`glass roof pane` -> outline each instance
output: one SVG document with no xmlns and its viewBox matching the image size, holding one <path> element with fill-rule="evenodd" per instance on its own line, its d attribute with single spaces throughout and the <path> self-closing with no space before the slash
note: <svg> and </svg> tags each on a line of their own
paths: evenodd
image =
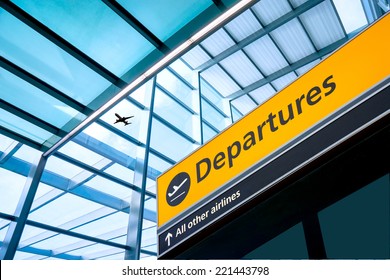
<svg viewBox="0 0 390 280">
<path fill-rule="evenodd" d="M 276 93 L 275 89 L 269 84 L 267 84 L 250 92 L 249 95 L 259 104 L 261 104 L 268 100 L 271 97 Z"/>
<path fill-rule="evenodd" d="M 315 66 L 322 60 L 318 59 L 314 61 L 310 63 L 309 63 L 304 66 L 300 68 L 295 71 L 299 76 L 307 72 Z"/>
<path fill-rule="evenodd" d="M 230 22 L 225 26 L 226 30 L 232 35 L 234 39 L 238 42 L 242 40 L 262 28 L 261 24 L 259 22 L 251 11 L 252 10 L 248 10 L 243 13 Z"/>
<path fill-rule="evenodd" d="M 308 1 L 309 0 L 290 0 L 291 3 L 294 8 L 296 8 L 304 3 Z"/>
<path fill-rule="evenodd" d="M 228 123 L 227 118 L 223 115 L 207 102 L 202 99 L 202 107 L 203 119 L 207 121 L 217 129 L 220 131 L 224 129 L 227 125 Z"/>
<path fill-rule="evenodd" d="M 66 94 L 81 103 L 87 105 L 97 97 L 102 92 L 112 84 L 104 79 L 96 73 L 36 32 L 3 10 L 0 10 L 0 54 L 12 62 Z"/>
<path fill-rule="evenodd" d="M 2 168 L 0 168 L 0 212 L 8 214 L 13 215 L 15 211 L 21 195 L 23 191 L 24 186 L 26 182 L 26 177 L 20 175 Z"/>
<path fill-rule="evenodd" d="M 117 1 L 124 7 L 144 25 L 148 29 L 156 35 L 160 40 L 164 41 L 170 37 L 206 9 L 214 3 L 210 0 L 188 0 L 184 1 L 168 0 L 161 1 L 149 0 L 137 1 L 135 5 L 133 1 L 119 0 Z"/>
<path fill-rule="evenodd" d="M 295 80 L 296 80 L 297 76 L 294 72 L 292 72 L 290 73 L 285 75 L 273 81 L 272 80 L 272 84 L 277 90 L 278 91 L 282 90 L 284 88 Z"/>
<path fill-rule="evenodd" d="M 0 67 L 0 98 L 9 103 L 59 128 L 63 127 L 73 118 L 77 118 L 78 121 L 85 119 L 85 115 L 79 114 L 79 112 L 56 99 L 7 71 Z"/>
<path fill-rule="evenodd" d="M 121 212 L 117 212 L 112 214 L 72 230 L 72 231 L 86 235 L 97 236 L 105 234 L 105 239 L 109 239 L 117 237 L 126 234 L 128 221 L 129 217 L 129 214 Z"/>
<path fill-rule="evenodd" d="M 8 137 L 1 134 L 0 135 L 0 151 L 4 151 L 13 143 L 18 141 L 16 141 Z"/>
<path fill-rule="evenodd" d="M 193 86 L 196 87 L 198 86 L 198 76 L 196 71 L 193 71 L 193 69 L 181 59 L 179 58 L 172 63 L 171 62 L 170 67 L 178 74 Z"/>
<path fill-rule="evenodd" d="M 240 86 L 245 87 L 263 78 L 263 76 L 256 67 L 250 60 L 242 51 L 238 51 L 228 57 L 220 62 L 220 64 L 232 77 Z"/>
<path fill-rule="evenodd" d="M 206 50 L 208 53 L 215 57 L 216 56 L 236 43 L 233 40 L 224 29 L 220 29 L 214 33 L 210 36 L 205 39 L 201 44 Z"/>
<path fill-rule="evenodd" d="M 101 1 L 73 1 L 71 5 L 68 0 L 45 1 L 34 1 L 12 0 L 18 5 L 27 12 L 85 53 L 102 65 L 120 77 L 154 49 L 153 45 L 143 37 L 106 5 Z M 131 48 L 127 47 L 131 44 Z"/>
<path fill-rule="evenodd" d="M 186 84 L 182 81 L 170 71 L 167 69 L 163 69 L 157 76 L 157 83 L 165 89 L 175 96 L 190 108 L 196 112 L 198 112 L 199 98 L 197 94 Z"/>
<path fill-rule="evenodd" d="M 207 70 L 201 73 L 202 77 L 212 86 L 223 96 L 225 97 L 241 89 L 229 76 L 218 64 L 217 64 L 207 69 Z"/>
<path fill-rule="evenodd" d="M 134 171 L 119 164 L 116 163 L 104 170 L 104 173 L 106 173 L 114 176 L 122 180 L 127 182 L 132 183 L 134 182 Z"/>
<path fill-rule="evenodd" d="M 98 145 L 101 152 L 108 153 L 106 156 L 107 157 L 112 156 L 108 159 L 116 160 L 123 165 L 123 161 L 130 162 L 135 158 L 137 149 L 138 146 L 130 142 L 116 134 L 104 128 L 96 123 L 93 123 L 84 130 L 84 133 L 90 137 L 91 137 L 91 141 L 86 140 L 91 144 L 89 145 Z M 99 142 L 106 144 L 107 149 L 103 149 L 102 145 Z M 98 142 L 91 143 L 93 140 L 98 140 Z M 120 161 L 115 158 L 121 156 Z M 92 147 L 96 148 L 95 146 Z"/>
<path fill-rule="evenodd" d="M 295 18 L 277 29 L 271 32 L 271 35 L 278 45 L 289 61 L 291 63 L 295 62 L 315 52 L 315 49 L 305 31 L 299 21 Z"/>
<path fill-rule="evenodd" d="M 201 65 L 211 59 L 211 57 L 198 45 L 197 45 L 185 54 L 182 56 L 183 60 L 187 63 L 194 69 L 198 68 Z"/>
<path fill-rule="evenodd" d="M 64 146 L 59 149 L 59 152 L 63 153 L 73 158 L 89 165 L 93 166 L 104 158 L 100 155 L 72 141 L 68 141 Z"/>
<path fill-rule="evenodd" d="M 30 253 L 24 252 L 17 250 L 15 254 L 14 260 L 39 260 L 45 258 L 43 255 L 38 255 Z"/>
<path fill-rule="evenodd" d="M 202 124 L 203 128 L 203 139 L 204 143 L 208 141 L 213 138 L 213 137 L 217 135 L 217 132 L 210 127 L 210 126 L 203 122 Z"/>
<path fill-rule="evenodd" d="M 48 160 L 45 167 L 45 170 L 48 170 L 60 175 L 66 177 L 70 179 L 72 178 L 83 171 L 84 170 L 72 164 L 65 161 L 54 156 L 50 156 Z"/>
<path fill-rule="evenodd" d="M 262 73 L 267 76 L 289 65 L 288 63 L 280 51 L 268 35 L 266 35 L 252 43 L 244 48 L 245 51 L 253 62 L 258 66 Z"/>
<path fill-rule="evenodd" d="M 22 145 L 15 153 L 13 156 L 17 158 L 21 159 L 27 162 L 34 164 L 36 164 L 38 160 L 42 153 L 42 152 L 39 151 L 26 145 Z"/>
<path fill-rule="evenodd" d="M 151 153 L 149 155 L 149 162 L 148 160 L 149 167 L 153 168 L 153 169 L 157 170 L 161 173 L 162 173 L 166 170 L 172 166 L 173 165 L 169 163 Z M 156 179 L 158 175 L 160 175 L 161 174 L 156 174 Z"/>
<path fill-rule="evenodd" d="M 42 239 L 42 241 L 35 243 L 32 245 L 36 248 L 45 249 L 49 249 L 53 250 L 53 254 L 56 254 L 67 253 L 66 247 L 67 248 L 71 247 L 68 245 L 74 245 L 74 247 L 78 248 L 82 246 L 86 246 L 94 244 L 93 242 L 80 239 L 74 237 L 56 233 L 51 231 L 47 231 L 42 235 L 49 236 L 48 238 Z M 25 244 L 28 245 L 30 244 Z"/>
<path fill-rule="evenodd" d="M 266 25 L 274 21 L 292 10 L 288 0 L 277 0 L 279 1 L 271 0 L 264 0 L 260 1 L 256 4 L 252 8 L 255 13 L 260 19 L 263 24 Z"/>
<path fill-rule="evenodd" d="M 101 205 L 68 193 L 68 194 L 63 195 L 55 200 L 33 212 L 29 214 L 29 219 L 50 225 L 55 226 L 60 226 L 70 221 L 73 221 L 86 214 L 102 207 Z"/>
<path fill-rule="evenodd" d="M 133 191 L 129 188 L 119 184 L 113 182 L 109 180 L 99 176 L 95 176 L 95 177 L 85 183 L 85 185 L 92 188 L 100 191 L 109 195 L 123 199 L 125 199 L 126 197 L 126 201 L 129 201 Z"/>
<path fill-rule="evenodd" d="M 124 251 L 123 249 L 112 247 L 105 245 L 101 244 L 97 244 L 95 245 L 89 246 L 75 250 L 69 252 L 69 254 L 82 256 L 83 259 L 95 259 L 114 254 L 119 254 L 119 253 Z"/>
<path fill-rule="evenodd" d="M 342 22 L 347 33 L 348 34 L 358 29 L 367 24 L 367 20 L 360 0 L 351 0 L 347 1 L 343 0 L 333 0 Z"/>
<path fill-rule="evenodd" d="M 199 125 L 199 123 L 196 123 L 197 120 L 195 116 L 190 112 L 170 97 L 164 93 L 164 92 L 157 88 L 155 94 L 154 112 L 165 120 L 191 137 L 193 137 L 194 126 Z"/>
<path fill-rule="evenodd" d="M 244 95 L 240 97 L 232 101 L 231 100 L 232 105 L 244 115 L 248 114 L 251 111 L 258 106 L 257 105 L 248 95 Z"/>
<path fill-rule="evenodd" d="M 25 137 L 31 139 L 31 140 L 40 144 L 43 144 L 50 139 L 54 135 L 49 132 L 31 123 L 30 122 L 12 114 L 0 108 L 0 125 Z"/>
<path fill-rule="evenodd" d="M 200 87 L 202 98 L 206 99 L 216 106 L 218 108 L 224 112 L 228 112 L 229 110 L 229 105 L 228 100 L 224 98 L 210 85 L 205 80 L 201 78 L 201 89 Z"/>
<path fill-rule="evenodd" d="M 151 148 L 163 153 L 165 155 L 175 161 L 178 161 L 188 154 L 194 150 L 197 146 L 181 136 L 154 118 L 152 126 L 153 126 L 151 138 Z"/>
<path fill-rule="evenodd" d="M 302 22 L 314 43 L 317 49 L 321 49 L 331 44 L 344 37 L 344 33 L 342 27 L 339 22 L 338 18 L 332 5 L 330 0 L 328 0 L 318 5 L 301 15 L 300 18 Z"/>
</svg>

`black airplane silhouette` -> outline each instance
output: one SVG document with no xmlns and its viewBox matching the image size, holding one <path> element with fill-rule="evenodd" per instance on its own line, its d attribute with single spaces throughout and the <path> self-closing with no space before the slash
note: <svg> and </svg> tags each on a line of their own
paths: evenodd
<svg viewBox="0 0 390 280">
<path fill-rule="evenodd" d="M 125 117 L 121 117 L 119 114 L 115 113 L 115 115 L 117 118 L 115 122 L 114 123 L 114 124 L 119 122 L 123 122 L 125 126 L 129 124 L 131 124 L 131 123 L 127 121 L 129 119 L 133 117 L 134 116 Z"/>
</svg>

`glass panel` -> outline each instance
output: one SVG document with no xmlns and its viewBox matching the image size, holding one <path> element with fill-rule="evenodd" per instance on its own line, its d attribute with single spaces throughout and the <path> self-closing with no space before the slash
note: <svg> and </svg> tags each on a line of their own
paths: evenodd
<svg viewBox="0 0 390 280">
<path fill-rule="evenodd" d="M 240 41 L 257 31 L 261 29 L 262 27 L 259 22 L 254 15 L 250 10 L 247 10 L 227 24 L 225 27 L 233 37 L 236 41 Z"/>
<path fill-rule="evenodd" d="M 60 152 L 86 164 L 93 166 L 98 162 L 105 158 L 98 154 L 97 154 L 86 148 L 72 141 L 68 141 L 59 151 Z"/>
<path fill-rule="evenodd" d="M 4 152 L 12 143 L 17 142 L 12 139 L 1 134 L 0 135 L 0 151 Z"/>
<path fill-rule="evenodd" d="M 318 213 L 326 250 L 327 257 L 331 259 L 390 259 L 390 188 L 389 173 L 361 189 L 355 192 Z"/>
<path fill-rule="evenodd" d="M 149 162 L 148 160 L 149 167 L 153 168 L 155 170 L 160 173 L 156 173 L 154 179 L 157 179 L 157 175 L 158 176 L 172 166 L 172 164 L 167 162 L 159 157 L 155 155 L 152 153 L 150 153 L 149 156 Z"/>
<path fill-rule="evenodd" d="M 214 57 L 221 53 L 230 47 L 231 47 L 236 44 L 233 40 L 224 29 L 220 29 L 214 33 L 210 36 L 206 38 L 202 43 L 201 41 L 201 46 L 205 48 L 206 51 Z"/>
<path fill-rule="evenodd" d="M 105 156 L 121 164 L 126 164 L 126 166 L 133 161 L 136 156 L 136 152 L 137 146 L 114 133 L 104 128 L 96 123 L 93 123 L 84 130 L 84 133 L 91 137 L 91 141 L 95 140 L 95 142 L 89 145 L 95 144 L 99 147 L 92 146 L 96 149 L 99 148 L 100 152 L 108 154 Z M 108 145 L 106 146 L 102 145 L 102 143 Z M 89 143 L 89 140 L 85 141 Z M 119 157 L 119 159 L 116 158 Z"/>
<path fill-rule="evenodd" d="M 196 87 L 198 86 L 198 77 L 197 72 L 192 70 L 186 63 L 184 63 L 182 59 L 177 59 L 171 64 L 170 65 L 171 68 L 183 78 L 193 86 Z"/>
<path fill-rule="evenodd" d="M 30 1 L 14 0 L 14 2 L 26 11 L 95 60 L 119 76 L 123 74 L 148 54 L 154 49 L 153 45 L 149 42 L 106 5 L 100 1 L 77 1 L 70 4 L 68 0 L 61 0 L 40 2 Z M 131 44 L 131 48 L 127 47 Z"/>
<path fill-rule="evenodd" d="M 25 184 L 26 182 L 26 177 L 20 175 L 2 168 L 0 168 L 0 212 L 12 215 L 14 214 Z"/>
<path fill-rule="evenodd" d="M 367 20 L 365 16 L 363 8 L 360 0 L 352 0 L 348 1 L 338 0 L 333 0 L 335 6 L 347 33 L 348 34 L 358 29 L 367 24 Z"/>
<path fill-rule="evenodd" d="M 207 69 L 207 70 L 201 73 L 201 76 L 212 86 L 223 96 L 225 97 L 238 91 L 241 89 L 229 76 L 218 64 L 217 64 Z"/>
<path fill-rule="evenodd" d="M 227 114 L 228 111 L 229 113 L 229 104 L 228 100 L 224 98 L 208 83 L 203 79 L 201 77 L 201 87 L 200 87 L 202 98 L 204 98 L 211 102 L 214 105 L 219 109 Z"/>
<path fill-rule="evenodd" d="M 289 65 L 284 57 L 275 44 L 268 35 L 266 35 L 245 47 L 244 49 L 247 54 L 252 61 L 256 64 L 263 73 L 267 76 Z"/>
<path fill-rule="evenodd" d="M 154 113 L 155 113 L 191 137 L 194 137 L 193 132 L 194 128 L 196 125 L 196 119 L 194 115 L 186 109 L 184 108 L 178 103 L 173 99 L 164 93 L 164 92 L 157 88 L 155 94 Z"/>
<path fill-rule="evenodd" d="M 285 75 L 273 81 L 272 84 L 277 90 L 278 91 L 282 90 L 284 88 L 294 81 L 295 79 L 296 81 L 297 75 L 293 72 L 290 73 Z"/>
<path fill-rule="evenodd" d="M 203 142 L 205 143 L 215 136 L 216 134 L 217 136 L 217 132 L 208 125 L 207 124 L 203 122 L 202 124 L 203 130 Z"/>
<path fill-rule="evenodd" d="M 0 229 L 0 240 L 1 244 L 3 242 L 9 227 L 9 222 L 7 220 L 1 219 L 0 220 L 0 225 L 7 224 L 6 226 L 1 226 Z"/>
<path fill-rule="evenodd" d="M 131 197 L 132 191 L 131 189 L 113 182 L 104 178 L 99 176 L 95 176 L 95 177 L 88 181 L 85 185 L 102 192 L 119 198 L 124 199 L 126 198 L 126 201 L 130 201 L 129 198 Z"/>
<path fill-rule="evenodd" d="M 157 76 L 157 83 L 179 99 L 181 101 L 196 112 L 197 110 L 196 104 L 199 104 L 196 101 L 197 95 L 193 93 L 193 90 L 185 84 L 177 77 L 168 70 L 164 68 L 164 70 L 160 72 Z"/>
<path fill-rule="evenodd" d="M 241 87 L 246 87 L 255 82 L 263 78 L 263 76 L 256 67 L 250 60 L 246 54 L 242 51 L 238 51 L 228 57 L 220 62 L 220 64 Z"/>
<path fill-rule="evenodd" d="M 42 154 L 43 153 L 26 145 L 22 145 L 16 152 L 13 156 L 17 158 L 21 159 L 32 164 L 36 164 Z"/>
<path fill-rule="evenodd" d="M 219 130 L 223 130 L 228 124 L 229 120 L 219 112 L 207 102 L 202 99 L 202 109 L 203 119 L 206 120 L 212 125 Z"/>
<path fill-rule="evenodd" d="M 95 244 L 97 245 L 94 245 L 78 249 L 79 250 L 70 251 L 69 254 L 82 256 L 83 259 L 95 259 L 109 256 L 114 254 L 118 254 L 124 251 L 123 249 L 112 247 L 105 245 L 99 244 Z"/>
<path fill-rule="evenodd" d="M 254 90 L 249 93 L 250 96 L 255 99 L 258 104 L 262 104 L 263 103 L 273 96 L 276 92 L 274 88 L 269 84 L 267 84 L 263 86 Z"/>
<path fill-rule="evenodd" d="M 251 252 L 242 258 L 244 259 L 308 259 L 308 255 L 304 233 L 302 223 L 299 223 L 274 238 Z"/>
<path fill-rule="evenodd" d="M 54 156 L 50 156 L 48 160 L 45 167 L 45 170 L 51 171 L 59 175 L 66 177 L 70 179 L 72 178 L 83 171 L 84 170 L 76 166 L 58 158 Z"/>
<path fill-rule="evenodd" d="M 124 7 L 143 24 L 147 28 L 157 36 L 160 40 L 164 41 L 174 34 L 207 8 L 212 5 L 212 0 L 189 0 L 183 1 L 169 0 L 159 1 L 149 0 L 137 1 L 136 5 L 131 1 L 119 0 L 118 2 Z"/>
<path fill-rule="evenodd" d="M 74 99 L 87 106 L 92 101 L 111 84 L 89 68 L 43 37 L 3 10 L 0 13 L 0 54 L 33 75 L 38 77 Z M 23 1 L 27 3 L 35 1 Z M 56 1 L 48 1 L 51 3 Z"/>
<path fill-rule="evenodd" d="M 193 69 L 195 69 L 200 66 L 204 63 L 208 61 L 211 57 L 199 46 L 196 46 L 182 56 L 183 60 L 187 62 Z"/>
<path fill-rule="evenodd" d="M 332 4 L 331 1 L 325 1 L 301 15 L 300 18 L 307 31 L 314 43 L 317 49 L 321 49 L 337 41 L 344 37 L 344 33 Z"/>
<path fill-rule="evenodd" d="M 176 161 L 178 161 L 194 150 L 198 146 L 183 138 L 183 137 L 167 127 L 157 120 L 153 119 L 152 131 L 151 142 L 151 147 L 156 150 L 163 153 L 163 154 Z"/>
<path fill-rule="evenodd" d="M 98 236 L 104 234 L 104 239 L 108 239 L 115 238 L 121 235 L 126 234 L 127 228 L 128 219 L 129 215 L 126 213 L 121 212 L 117 212 L 112 214 L 92 222 L 72 230 L 78 233 L 94 236 Z"/>
<path fill-rule="evenodd" d="M 315 52 L 314 47 L 309 38 L 298 19 L 293 19 L 288 22 L 275 30 L 271 32 L 271 35 L 284 54 L 285 54 L 290 63 L 293 63 Z"/>
<path fill-rule="evenodd" d="M 247 114 L 254 109 L 257 105 L 248 95 L 244 95 L 239 98 L 236 99 L 231 102 L 234 107 L 239 110 L 241 114 L 245 115 Z"/>
<path fill-rule="evenodd" d="M 116 177 L 123 180 L 123 181 L 131 183 L 134 181 L 134 171 L 121 165 L 115 163 L 115 164 L 104 170 L 104 173 L 107 173 Z"/>
<path fill-rule="evenodd" d="M 5 70 L 0 67 L 0 98 L 13 105 L 57 127 L 62 128 L 73 118 L 75 118 L 79 121 L 85 120 L 85 115 L 80 114 L 72 108 L 52 97 L 44 92 Z"/>
<path fill-rule="evenodd" d="M 265 25 L 267 25 L 272 22 L 291 11 L 291 7 L 288 1 L 289 0 L 281 0 L 277 1 L 271 0 L 263 0 L 253 6 L 252 10 L 253 9 L 255 13 L 261 20 Z"/>
<path fill-rule="evenodd" d="M 41 128 L 31 123 L 0 108 L 0 125 L 6 128 L 31 140 L 40 144 L 43 144 L 54 135 Z"/>
<path fill-rule="evenodd" d="M 68 193 L 68 194 L 63 195 L 55 200 L 33 212 L 29 214 L 29 219 L 50 225 L 60 227 L 67 222 L 76 220 L 82 216 L 97 209 L 101 208 L 101 205 Z"/>
</svg>

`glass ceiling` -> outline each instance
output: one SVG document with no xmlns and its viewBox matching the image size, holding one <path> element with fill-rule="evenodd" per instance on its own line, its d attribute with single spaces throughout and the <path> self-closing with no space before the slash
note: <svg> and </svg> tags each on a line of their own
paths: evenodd
<svg viewBox="0 0 390 280">
<path fill-rule="evenodd" d="M 68 1 L 62 0 L 48 1 L 0 0 L 0 258 L 8 259 L 155 259 L 157 255 L 156 210 L 156 177 L 224 129 L 261 104 L 318 63 L 385 12 L 372 1 L 349 0 L 345 1 L 327 0 L 272 0 L 252 1 L 248 7 L 214 30 L 180 57 L 170 61 L 168 66 L 129 92 L 112 106 L 100 112 L 100 108 L 150 67 L 238 1 L 195 0 L 185 1 L 172 0 L 131 2 L 118 0 Z M 116 113 L 129 119 L 130 124 L 116 123 Z M 68 134 L 83 121 L 84 128 L 80 133 Z M 86 121 L 97 109 L 98 114 L 91 123 Z M 62 139 L 66 139 L 58 149 L 52 146 Z"/>
</svg>

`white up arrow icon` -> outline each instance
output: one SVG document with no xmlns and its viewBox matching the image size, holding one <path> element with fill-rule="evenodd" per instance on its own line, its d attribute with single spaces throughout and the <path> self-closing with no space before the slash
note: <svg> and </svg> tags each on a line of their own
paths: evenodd
<svg viewBox="0 0 390 280">
<path fill-rule="evenodd" d="M 170 239 L 171 239 L 173 235 L 172 234 L 168 232 L 167 236 L 166 236 L 165 240 L 168 244 L 168 248 L 170 245 Z"/>
</svg>

